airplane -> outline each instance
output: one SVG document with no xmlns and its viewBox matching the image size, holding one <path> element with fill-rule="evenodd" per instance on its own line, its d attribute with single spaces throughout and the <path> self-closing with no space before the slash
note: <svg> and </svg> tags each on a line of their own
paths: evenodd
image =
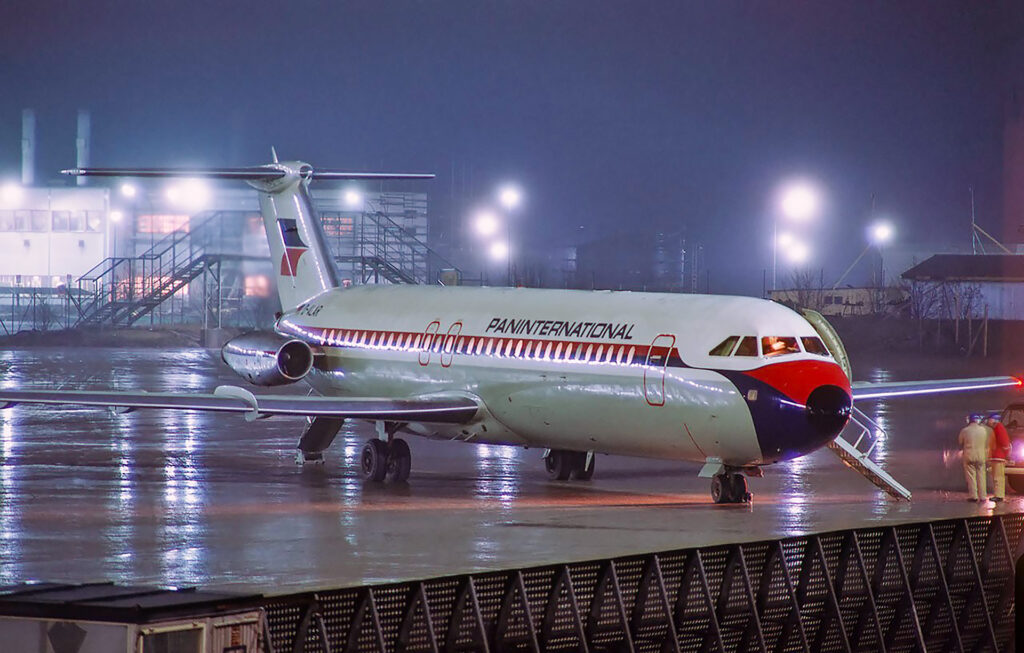
<svg viewBox="0 0 1024 653">
<path fill-rule="evenodd" d="M 736 296 L 515 288 L 372 285 L 342 288 L 308 191 L 311 181 L 350 179 L 430 179 L 426 174 L 355 173 L 315 169 L 303 161 L 278 162 L 276 152 L 272 163 L 246 168 L 178 169 L 73 168 L 64 174 L 99 177 L 197 177 L 244 181 L 257 190 L 282 309 L 272 331 L 239 335 L 222 347 L 222 360 L 252 386 L 271 387 L 303 382 L 318 394 L 311 396 L 257 394 L 240 386 L 220 386 L 211 394 L 130 391 L 0 390 L 0 409 L 22 404 L 103 406 L 117 412 L 148 408 L 237 413 L 250 420 L 280 415 L 305 416 L 309 422 L 298 440 L 296 462 L 320 462 L 346 419 L 373 421 L 377 435 L 366 443 L 360 455 L 361 472 L 368 481 L 406 482 L 411 470 L 411 454 L 403 434 L 476 443 L 542 448 L 547 473 L 554 480 L 590 480 L 598 453 L 703 463 L 699 476 L 710 477 L 714 503 L 750 503 L 745 475 L 760 476 L 762 467 L 809 454 L 834 441 L 850 419 L 853 401 L 1022 385 L 1015 376 L 913 382 L 854 383 L 840 338 L 822 316 L 761 299 Z"/>
</svg>

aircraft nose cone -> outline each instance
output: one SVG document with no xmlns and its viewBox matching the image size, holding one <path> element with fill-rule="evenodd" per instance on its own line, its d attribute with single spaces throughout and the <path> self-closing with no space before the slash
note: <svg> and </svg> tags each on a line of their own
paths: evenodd
<svg viewBox="0 0 1024 653">
<path fill-rule="evenodd" d="M 846 424 L 850 416 L 852 405 L 851 397 L 844 389 L 834 385 L 823 385 L 813 390 L 806 401 L 806 413 L 808 421 L 815 430 L 822 435 L 831 438 L 837 435 Z"/>
</svg>

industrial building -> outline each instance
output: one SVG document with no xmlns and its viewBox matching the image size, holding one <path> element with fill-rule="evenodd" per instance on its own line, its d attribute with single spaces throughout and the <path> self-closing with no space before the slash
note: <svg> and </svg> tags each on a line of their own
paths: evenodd
<svg viewBox="0 0 1024 653">
<path fill-rule="evenodd" d="M 116 181 L 108 186 L 41 187 L 34 185 L 34 115 L 27 111 L 23 117 L 23 159 L 22 184 L 10 182 L 0 188 L 0 295 L 0 333 L 88 326 L 181 323 L 201 324 L 208 329 L 226 326 L 256 327 L 268 324 L 276 307 L 268 248 L 255 194 L 249 188 L 214 185 L 200 180 L 179 180 L 158 184 Z M 311 189 L 344 284 L 459 282 L 459 270 L 427 245 L 429 217 L 426 193 L 376 190 L 351 185 Z M 78 166 L 88 164 L 88 113 L 79 115 Z"/>
</svg>

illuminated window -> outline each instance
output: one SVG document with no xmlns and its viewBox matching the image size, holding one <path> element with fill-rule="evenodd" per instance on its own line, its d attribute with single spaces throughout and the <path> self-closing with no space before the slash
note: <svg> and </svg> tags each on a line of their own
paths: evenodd
<svg viewBox="0 0 1024 653">
<path fill-rule="evenodd" d="M 616 362 L 618 363 L 622 363 L 622 361 L 624 353 L 624 346 L 620 346 L 618 349 L 616 357 Z"/>
<path fill-rule="evenodd" d="M 635 355 L 635 347 L 630 347 L 629 351 L 628 352 L 626 363 L 628 365 L 632 363 Z"/>
<path fill-rule="evenodd" d="M 516 343 L 515 351 L 514 352 L 514 356 L 518 358 L 520 356 L 523 346 L 523 341 L 521 340 L 517 340 Z"/>
<path fill-rule="evenodd" d="M 534 344 L 533 341 L 527 341 L 525 352 L 525 358 L 531 358 L 531 354 L 533 349 Z"/>
<path fill-rule="evenodd" d="M 561 353 L 563 348 L 563 343 L 559 342 L 555 350 L 554 358 L 558 361 L 561 357 Z"/>
<path fill-rule="evenodd" d="M 799 353 L 800 350 L 795 337 L 766 336 L 761 339 L 761 347 L 764 356 L 775 356 L 795 353 Z"/>
<path fill-rule="evenodd" d="M 505 350 L 504 354 L 506 357 L 511 356 L 511 354 L 514 344 L 514 340 L 510 339 L 509 339 L 505 348 Z"/>
<path fill-rule="evenodd" d="M 248 297 L 268 297 L 270 294 L 270 281 L 267 275 L 246 275 L 244 282 L 244 294 Z"/>
<path fill-rule="evenodd" d="M 573 360 L 574 343 L 569 343 L 566 345 L 565 358 L 567 360 Z"/>
<path fill-rule="evenodd" d="M 604 345 L 600 345 L 597 350 L 595 358 L 595 362 L 601 362 L 603 355 L 604 349 Z"/>
<path fill-rule="evenodd" d="M 544 355 L 543 353 L 543 358 L 547 359 L 551 358 L 550 354 L 551 354 L 553 344 L 552 342 L 548 342 L 545 348 Z"/>
<path fill-rule="evenodd" d="M 394 344 L 395 339 L 396 335 L 394 332 L 390 332 L 387 339 L 386 346 L 390 349 Z"/>
<path fill-rule="evenodd" d="M 585 353 L 584 360 L 585 360 L 589 362 L 591 359 L 591 355 L 593 350 L 593 346 L 591 343 L 587 348 Z"/>
<path fill-rule="evenodd" d="M 465 337 L 460 337 L 458 343 L 458 350 L 461 354 L 465 349 L 466 339 Z"/>
<path fill-rule="evenodd" d="M 186 232 L 190 231 L 189 215 L 167 214 L 146 214 L 138 216 L 136 231 L 139 233 L 145 233 L 164 234 L 181 231 Z M 74 218 L 72 215 L 72 226 L 71 231 L 79 230 L 74 228 Z"/>
<path fill-rule="evenodd" d="M 494 346 L 495 342 L 493 338 L 488 338 L 487 341 L 486 355 L 491 355 L 494 348 Z"/>
<path fill-rule="evenodd" d="M 469 342 L 468 351 L 470 354 L 479 353 L 475 346 L 477 343 L 476 337 L 472 337 Z"/>
</svg>

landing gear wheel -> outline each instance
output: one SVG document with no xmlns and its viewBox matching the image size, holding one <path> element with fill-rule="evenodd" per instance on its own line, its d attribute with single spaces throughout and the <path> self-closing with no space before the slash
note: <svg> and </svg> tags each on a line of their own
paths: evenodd
<svg viewBox="0 0 1024 653">
<path fill-rule="evenodd" d="M 557 480 L 561 481 L 568 480 L 574 468 L 574 458 L 575 452 L 571 452 L 562 450 L 551 450 L 545 460 L 545 468 L 549 476 L 553 480 Z"/>
<path fill-rule="evenodd" d="M 742 474 L 731 474 L 732 496 L 734 503 L 747 503 L 751 501 L 752 497 L 748 490 L 746 479 Z"/>
<path fill-rule="evenodd" d="M 408 480 L 411 469 L 411 453 L 408 445 L 405 440 L 398 438 L 394 438 L 388 447 L 386 471 L 387 480 L 392 483 L 402 483 Z"/>
<path fill-rule="evenodd" d="M 386 443 L 378 439 L 372 439 L 367 442 L 362 449 L 361 460 L 361 468 L 364 478 L 369 481 L 379 482 L 384 480 L 388 470 L 387 459 L 387 447 Z"/>
<path fill-rule="evenodd" d="M 751 501 L 752 495 L 748 492 L 746 480 L 741 474 L 733 473 L 727 473 L 723 474 L 716 474 L 712 479 L 711 494 L 715 504 L 746 503 Z"/>
<path fill-rule="evenodd" d="M 586 481 L 590 480 L 593 476 L 595 467 L 596 456 L 590 455 L 590 461 L 589 468 L 587 465 L 588 453 L 577 453 L 574 457 L 575 459 L 571 477 L 577 480 Z"/>
</svg>

